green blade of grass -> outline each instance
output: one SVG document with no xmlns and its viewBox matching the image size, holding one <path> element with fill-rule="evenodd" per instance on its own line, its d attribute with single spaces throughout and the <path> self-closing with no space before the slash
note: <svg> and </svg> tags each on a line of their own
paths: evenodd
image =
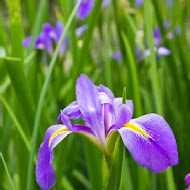
<svg viewBox="0 0 190 190">
<path fill-rule="evenodd" d="M 12 83 L 17 99 L 22 110 L 23 115 L 26 119 L 28 124 L 29 125 L 25 126 L 24 127 L 28 135 L 30 131 L 31 133 L 31 124 L 33 124 L 34 118 L 35 108 L 33 98 L 31 94 L 27 79 L 26 78 L 22 64 L 21 60 L 17 58 L 9 58 L 7 57 L 3 59 L 5 64 Z"/>
<path fill-rule="evenodd" d="M 153 31 L 152 26 L 151 5 L 150 7 L 151 3 L 150 0 L 147 0 L 145 1 L 144 2 L 145 23 L 146 35 L 148 43 L 148 44 L 150 51 L 150 59 L 151 63 L 150 70 L 150 76 L 153 93 L 156 110 L 158 114 L 163 115 L 163 111 L 162 96 L 161 89 L 159 83 L 159 79 L 157 69 L 156 59 L 154 49 L 154 42 L 152 32 Z M 172 169 L 170 167 L 166 172 L 167 184 L 167 188 L 168 190 L 172 190 L 175 189 L 175 185 L 173 177 Z M 154 177 L 155 182 L 156 181 L 156 177 Z M 153 186 L 155 186 L 154 184 Z"/>
<path fill-rule="evenodd" d="M 30 152 L 28 168 L 27 186 L 27 190 L 30 190 L 31 188 L 31 184 L 33 169 L 33 162 L 32 162 L 34 158 L 36 142 L 37 141 L 37 137 L 39 126 L 40 119 L 43 103 L 47 90 L 49 81 L 58 55 L 59 54 L 59 50 L 61 46 L 63 40 L 70 26 L 79 5 L 81 1 L 82 0 L 79 0 L 73 10 L 68 20 L 64 30 L 59 41 L 52 58 L 48 69 L 47 75 L 44 82 L 40 96 L 37 109 L 35 121 L 33 129 L 32 140 L 31 144 L 32 144 L 31 152 Z"/>
<path fill-rule="evenodd" d="M 5 107 L 7 111 L 12 119 L 18 132 L 23 140 L 24 144 L 25 144 L 27 149 L 28 149 L 29 152 L 30 150 L 30 145 L 27 139 L 26 135 L 23 130 L 15 115 L 14 114 L 11 109 L 7 102 L 2 95 L 0 95 L 0 99 Z"/>
<path fill-rule="evenodd" d="M 15 57 L 23 58 L 23 49 L 22 45 L 23 33 L 22 23 L 21 16 L 20 0 L 8 0 L 7 3 L 9 9 L 10 19 L 10 30 L 11 48 L 11 55 Z"/>
<path fill-rule="evenodd" d="M 129 42 L 125 34 L 123 32 L 122 34 L 122 38 L 124 42 L 126 50 L 126 51 L 129 61 L 127 66 L 129 67 L 129 72 L 131 73 L 131 77 L 133 93 L 135 105 L 134 104 L 135 108 L 135 111 L 137 116 L 141 115 L 142 111 L 141 101 L 140 96 L 140 90 L 138 77 L 137 72 L 136 65 L 132 52 Z"/>
<path fill-rule="evenodd" d="M 13 183 L 11 178 L 6 164 L 2 153 L 0 151 L 0 156 L 2 160 L 5 170 L 9 180 L 10 184 L 12 190 L 15 190 Z"/>
</svg>

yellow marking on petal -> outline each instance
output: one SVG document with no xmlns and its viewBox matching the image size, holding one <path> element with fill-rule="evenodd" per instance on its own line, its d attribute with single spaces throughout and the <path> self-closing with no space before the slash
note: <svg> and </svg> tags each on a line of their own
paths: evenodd
<svg viewBox="0 0 190 190">
<path fill-rule="evenodd" d="M 139 133 L 144 135 L 145 137 L 150 138 L 150 136 L 143 130 L 139 127 L 133 123 L 129 123 L 125 124 L 122 126 L 130 129 L 136 132 L 140 132 Z"/>
<path fill-rule="evenodd" d="M 67 128 L 63 128 L 65 129 L 60 129 L 53 133 L 50 138 L 49 141 L 48 147 L 49 146 L 50 147 L 53 140 L 56 136 L 64 132 L 69 131 L 69 129 Z"/>
</svg>

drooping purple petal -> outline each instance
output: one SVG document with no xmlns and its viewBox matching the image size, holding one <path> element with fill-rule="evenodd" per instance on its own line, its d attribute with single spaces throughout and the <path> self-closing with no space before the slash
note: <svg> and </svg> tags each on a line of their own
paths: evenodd
<svg viewBox="0 0 190 190">
<path fill-rule="evenodd" d="M 89 126 L 97 138 L 100 143 L 104 143 L 103 142 L 105 139 L 105 131 L 102 116 L 102 107 L 101 102 L 99 98 L 99 93 L 98 89 L 86 75 L 82 74 L 81 75 L 77 80 L 76 87 L 76 95 L 78 104 L 84 120 L 86 125 Z"/>
<path fill-rule="evenodd" d="M 88 26 L 86 25 L 84 25 L 76 29 L 76 36 L 78 37 L 82 36 L 83 33 L 87 30 Z"/>
<path fill-rule="evenodd" d="M 123 127 L 118 130 L 126 147 L 127 147 L 136 162 L 145 168 L 149 168 L 153 172 L 158 173 L 163 171 L 170 166 L 176 165 L 178 162 L 178 155 L 176 141 L 173 133 L 170 127 L 166 121 L 160 116 L 156 114 L 148 114 L 141 117 L 132 120 L 127 124 Z"/>
<path fill-rule="evenodd" d="M 105 8 L 109 5 L 110 1 L 110 0 L 103 0 L 102 4 L 102 8 Z"/>
<path fill-rule="evenodd" d="M 78 8 L 77 13 L 77 17 L 82 20 L 86 18 L 91 12 L 94 6 L 94 0 L 82 0 Z M 77 3 L 78 0 L 76 0 Z"/>
<path fill-rule="evenodd" d="M 23 41 L 22 44 L 24 47 L 28 47 L 30 45 L 31 41 L 31 36 L 27 36 Z"/>
<path fill-rule="evenodd" d="M 188 186 L 189 185 L 190 187 L 190 173 L 189 173 L 185 176 L 185 180 Z"/>
<path fill-rule="evenodd" d="M 55 173 L 52 165 L 53 157 L 53 153 L 52 151 L 55 146 L 69 134 L 72 133 L 63 125 L 54 125 L 47 129 L 44 140 L 40 147 L 38 154 L 38 159 L 36 169 L 36 180 L 38 184 L 42 190 L 48 190 L 54 185 L 56 181 L 55 177 Z"/>
<path fill-rule="evenodd" d="M 143 2 L 143 0 L 136 0 L 136 5 L 137 7 L 141 7 Z"/>
<path fill-rule="evenodd" d="M 162 41 L 162 37 L 160 31 L 160 30 L 157 26 L 153 31 L 153 36 L 155 40 L 156 45 L 159 45 Z"/>
<path fill-rule="evenodd" d="M 121 62 L 122 61 L 122 57 L 120 52 L 114 52 L 112 56 L 114 60 Z"/>
</svg>

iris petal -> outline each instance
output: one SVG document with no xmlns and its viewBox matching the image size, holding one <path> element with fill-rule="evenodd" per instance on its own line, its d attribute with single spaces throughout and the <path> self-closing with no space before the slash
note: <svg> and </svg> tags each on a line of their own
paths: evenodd
<svg viewBox="0 0 190 190">
<path fill-rule="evenodd" d="M 38 160 L 36 168 L 36 180 L 42 190 L 48 190 L 54 185 L 56 181 L 55 177 L 55 173 L 52 164 L 53 157 L 53 153 L 52 151 L 55 146 L 69 134 L 71 133 L 65 125 L 56 125 L 49 127 L 48 130 L 47 129 L 44 140 L 40 147 L 38 154 Z"/>
<path fill-rule="evenodd" d="M 105 131 L 102 116 L 102 107 L 101 102 L 99 97 L 99 93 L 98 89 L 86 75 L 82 74 L 77 80 L 76 87 L 76 95 L 78 104 L 82 115 L 86 125 L 90 127 L 93 132 L 100 142 L 102 142 L 104 139 L 105 141 Z"/>
<path fill-rule="evenodd" d="M 148 168 L 153 172 L 158 173 L 164 171 L 167 167 L 175 165 L 178 163 L 178 155 L 176 141 L 173 133 L 170 127 L 166 121 L 160 116 L 156 114 L 148 114 L 143 116 L 136 119 L 131 120 L 127 125 L 131 124 L 130 128 L 129 126 L 123 127 L 118 130 L 122 138 L 125 145 L 128 149 L 132 155 L 135 161 L 143 167 Z"/>
</svg>

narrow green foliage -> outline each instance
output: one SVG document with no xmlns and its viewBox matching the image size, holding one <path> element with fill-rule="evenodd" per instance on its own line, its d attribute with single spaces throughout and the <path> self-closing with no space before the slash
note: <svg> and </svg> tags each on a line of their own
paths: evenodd
<svg viewBox="0 0 190 190">
<path fill-rule="evenodd" d="M 12 180 L 10 175 L 5 161 L 2 153 L 0 151 L 0 156 L 4 166 L 7 176 L 9 180 L 10 184 L 12 190 L 15 190 Z"/>
<path fill-rule="evenodd" d="M 13 121 L 17 130 L 18 130 L 18 132 L 23 140 L 24 144 L 25 144 L 27 149 L 28 149 L 29 152 L 30 150 L 30 145 L 27 139 L 27 137 L 20 124 L 16 117 L 12 111 L 6 100 L 4 99 L 2 95 L 0 95 L 0 99 L 5 107 L 6 109 Z"/>
<path fill-rule="evenodd" d="M 20 0 L 7 0 L 8 2 L 9 11 L 10 21 L 10 29 L 11 47 L 11 56 L 16 57 L 23 58 L 23 46 L 22 48 L 23 32 L 21 16 L 21 7 Z M 16 33 L 16 37 L 15 35 Z"/>
</svg>

